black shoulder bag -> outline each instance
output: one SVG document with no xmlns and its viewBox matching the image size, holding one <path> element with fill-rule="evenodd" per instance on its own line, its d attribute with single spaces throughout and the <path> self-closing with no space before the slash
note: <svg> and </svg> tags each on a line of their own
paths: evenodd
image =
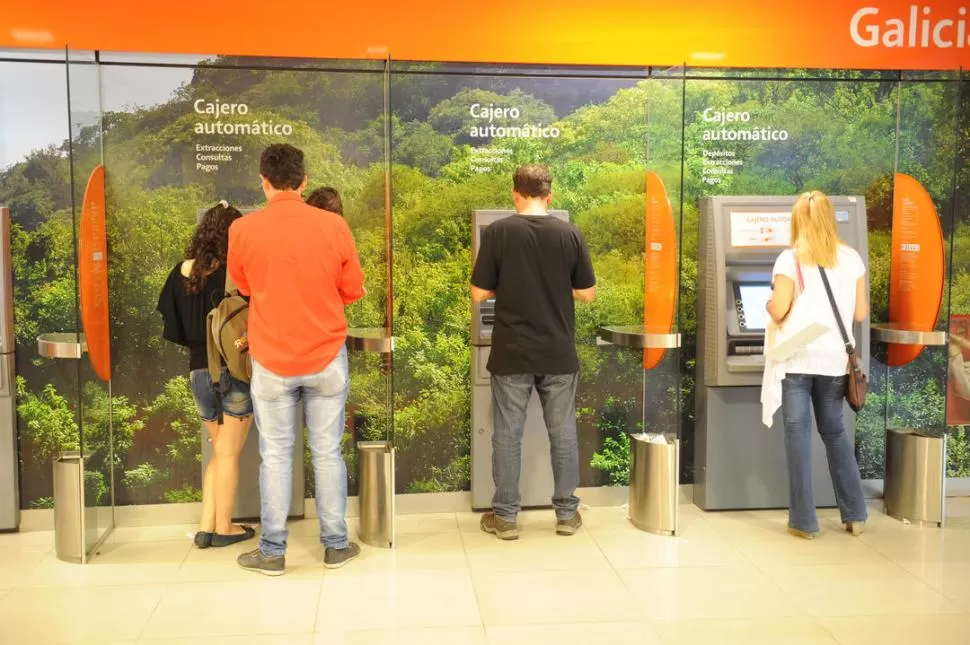
<svg viewBox="0 0 970 645">
<path fill-rule="evenodd" d="M 834 315 L 840 331 L 848 358 L 848 378 L 845 396 L 852 410 L 857 413 L 864 407 L 868 389 L 868 379 L 862 371 L 854 348 L 850 341 L 834 297 L 831 287 L 824 269 L 819 267 L 820 274 Z"/>
</svg>

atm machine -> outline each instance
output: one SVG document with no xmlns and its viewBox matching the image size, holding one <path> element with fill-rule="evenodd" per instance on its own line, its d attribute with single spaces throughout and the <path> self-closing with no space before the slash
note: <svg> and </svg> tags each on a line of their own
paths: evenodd
<svg viewBox="0 0 970 645">
<path fill-rule="evenodd" d="M 695 393 L 695 504 L 706 510 L 787 508 L 789 500 L 783 424 L 779 410 L 770 429 L 762 425 L 760 395 L 764 366 L 765 305 L 771 294 L 771 273 L 778 254 L 790 245 L 790 220 L 795 197 L 724 196 L 700 199 L 699 208 L 700 225 L 697 324 L 697 383 Z M 830 197 L 835 208 L 839 233 L 843 240 L 858 251 L 865 261 L 868 257 L 866 208 L 862 196 Z M 814 496 L 818 506 L 835 506 L 835 498 L 821 438 L 814 432 L 812 461 Z M 869 357 L 869 326 L 867 320 L 853 331 L 860 357 Z M 850 435 L 854 440 L 855 415 L 846 403 L 843 416 Z"/>
<path fill-rule="evenodd" d="M 239 479 L 233 515 L 235 520 L 259 520 L 261 507 L 259 481 L 260 458 L 258 429 L 254 419 L 245 444 L 240 455 Z M 294 445 L 292 495 L 289 517 L 304 517 L 305 478 L 304 473 L 304 415 L 301 407 L 298 411 L 296 426 L 298 430 Z M 202 454 L 201 471 L 203 480 L 205 472 L 213 453 L 213 446 L 203 423 L 201 428 L 202 438 Z M 207 209 L 198 209 L 196 222 L 200 222 Z M 258 209 L 238 209 L 245 215 Z"/>
<path fill-rule="evenodd" d="M 13 283 L 10 246 L 11 223 L 9 209 L 0 207 L 0 304 L 2 311 L 0 318 L 0 532 L 18 530 L 20 522 L 19 459 L 16 404 L 15 342 L 14 332 Z"/>
<path fill-rule="evenodd" d="M 472 506 L 474 510 L 490 509 L 495 489 L 492 474 L 492 444 L 493 426 L 490 376 L 486 367 L 490 352 L 492 329 L 494 321 L 495 299 L 472 304 L 471 330 L 473 391 L 472 395 L 471 480 Z M 528 408 L 522 443 L 520 490 L 522 507 L 550 507 L 554 488 L 549 441 L 537 392 L 533 392 Z M 472 216 L 472 259 L 477 258 L 482 230 L 495 221 L 514 215 L 514 211 L 498 210 L 475 210 Z M 568 213 L 564 211 L 550 211 L 549 215 L 568 222 Z"/>
</svg>

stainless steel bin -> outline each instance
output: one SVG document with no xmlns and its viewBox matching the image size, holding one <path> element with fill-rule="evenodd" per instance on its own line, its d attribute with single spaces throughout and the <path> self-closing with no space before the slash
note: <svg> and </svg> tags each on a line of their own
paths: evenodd
<svg viewBox="0 0 970 645">
<path fill-rule="evenodd" d="M 359 506 L 359 537 L 364 544 L 382 548 L 393 548 L 395 537 L 395 455 L 393 445 L 388 441 L 368 441 L 358 442 L 359 474 L 358 484 Z"/>
<path fill-rule="evenodd" d="M 55 551 L 57 558 L 68 562 L 85 563 L 85 518 L 84 487 L 83 483 L 84 471 L 83 459 L 79 452 L 64 452 L 53 460 L 54 525 Z"/>
<path fill-rule="evenodd" d="M 644 435 L 632 435 L 631 440 L 631 472 L 629 494 L 629 517 L 634 526 L 644 531 L 660 535 L 673 536 L 677 534 L 679 517 L 679 458 L 680 444 L 679 439 L 667 435 L 665 444 L 649 442 Z"/>
<path fill-rule="evenodd" d="M 884 484 L 884 511 L 895 519 L 943 526 L 945 514 L 945 486 L 946 438 L 922 435 L 912 429 L 889 429 L 887 433 L 885 477 Z"/>
</svg>

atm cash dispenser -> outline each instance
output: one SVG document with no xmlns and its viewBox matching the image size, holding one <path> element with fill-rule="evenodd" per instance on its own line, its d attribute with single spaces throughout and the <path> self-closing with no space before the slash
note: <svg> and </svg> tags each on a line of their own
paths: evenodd
<svg viewBox="0 0 970 645">
<path fill-rule="evenodd" d="M 240 455 L 239 480 L 233 514 L 233 518 L 251 520 L 259 518 L 261 509 L 259 479 L 260 459 L 258 430 L 254 418 L 245 444 Z M 301 406 L 297 412 L 296 426 L 299 430 L 295 439 L 294 448 L 292 494 L 289 517 L 300 517 L 304 516 L 304 418 Z M 202 438 L 202 452 L 201 471 L 203 480 L 206 469 L 213 454 L 213 446 L 203 423 L 201 428 Z M 197 222 L 201 221 L 207 209 L 198 209 L 197 214 Z M 241 209 L 243 216 L 258 209 Z"/>
<path fill-rule="evenodd" d="M 792 197 L 729 196 L 700 199 L 699 208 L 700 228 L 697 324 L 697 383 L 695 393 L 695 504 L 706 510 L 781 508 L 788 507 L 788 483 L 781 412 L 776 413 L 772 429 L 761 423 L 760 393 L 764 367 L 764 334 L 768 317 L 765 307 L 771 293 L 771 273 L 778 254 L 790 246 Z M 868 257 L 866 208 L 863 197 L 830 197 L 835 209 L 839 233 L 845 243 L 856 249 L 865 261 Z M 814 434 L 812 462 L 815 501 L 818 506 L 834 506 L 835 500 L 823 445 L 816 430 Z M 853 331 L 861 358 L 869 357 L 869 329 L 867 320 Z M 854 437 L 855 415 L 846 403 L 844 418 L 849 437 Z"/>
<path fill-rule="evenodd" d="M 482 303 L 473 303 L 471 326 L 473 391 L 472 395 L 471 480 L 472 507 L 477 510 L 490 508 L 495 487 L 492 476 L 492 444 L 493 426 L 490 376 L 486 368 L 490 350 L 495 311 L 495 300 L 489 300 Z M 528 408 L 522 443 L 520 490 L 522 507 L 550 507 L 554 488 L 548 435 L 537 393 L 533 392 Z M 482 230 L 495 221 L 515 215 L 514 211 L 494 210 L 476 210 L 472 216 L 472 259 L 477 258 Z M 550 211 L 549 215 L 568 222 L 568 213 L 564 211 Z"/>
</svg>

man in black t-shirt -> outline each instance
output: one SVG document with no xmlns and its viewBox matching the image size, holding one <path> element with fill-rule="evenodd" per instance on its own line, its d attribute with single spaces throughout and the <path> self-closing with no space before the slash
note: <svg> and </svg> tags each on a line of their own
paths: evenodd
<svg viewBox="0 0 970 645">
<path fill-rule="evenodd" d="M 557 518 L 557 534 L 574 535 L 582 524 L 575 492 L 579 482 L 579 464 L 575 406 L 578 364 L 574 341 L 574 299 L 589 303 L 595 298 L 595 276 L 584 239 L 575 226 L 548 215 L 552 180 L 547 167 L 529 164 L 516 170 L 513 177 L 513 197 L 517 214 L 498 221 L 484 229 L 472 277 L 472 299 L 478 303 L 495 297 L 495 316 L 490 357 L 487 366 L 491 376 L 494 427 L 492 470 L 496 488 L 491 511 L 482 516 L 481 529 L 507 541 L 518 537 L 517 516 L 520 509 L 519 481 L 521 466 L 521 448 L 528 404 L 534 389 L 538 392 L 550 441 L 554 484 L 553 504 Z"/>
</svg>

